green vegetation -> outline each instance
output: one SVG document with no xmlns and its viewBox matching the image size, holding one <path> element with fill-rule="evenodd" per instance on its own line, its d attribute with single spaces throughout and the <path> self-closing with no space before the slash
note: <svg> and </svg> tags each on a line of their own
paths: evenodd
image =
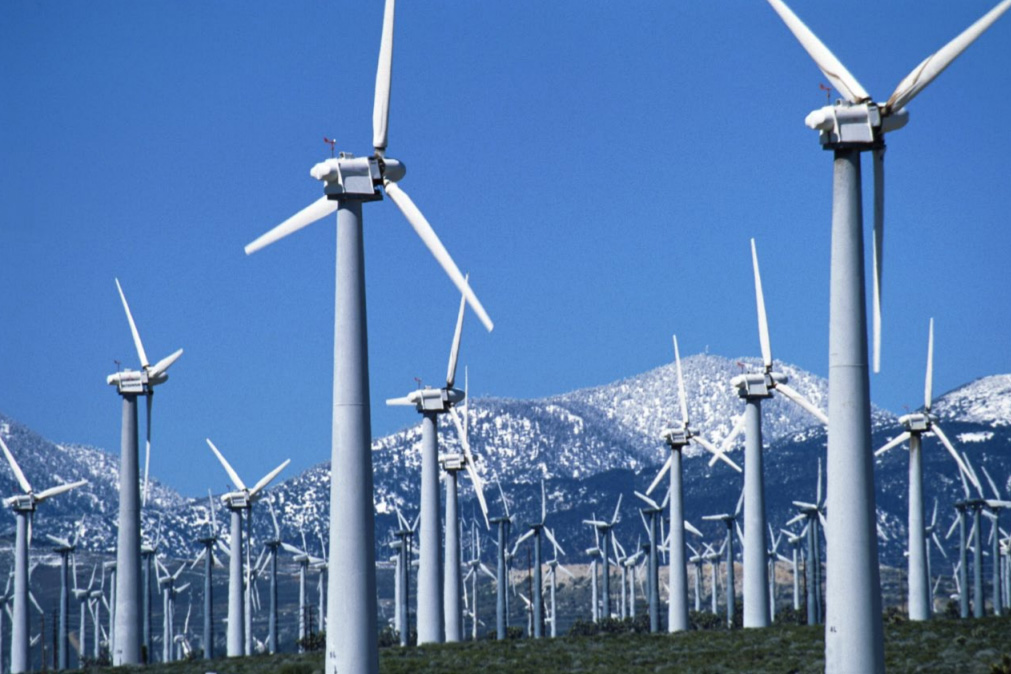
<svg viewBox="0 0 1011 674">
<path fill-rule="evenodd" d="M 784 624 L 761 630 L 728 630 L 723 628 L 668 635 L 642 634 L 640 621 L 609 621 L 607 625 L 591 626 L 581 623 L 578 631 L 587 634 L 537 642 L 528 639 L 403 648 L 391 645 L 380 650 L 381 671 L 386 674 L 519 674 L 555 671 L 600 674 L 676 671 L 680 674 L 716 674 L 746 672 L 750 674 L 805 674 L 823 671 L 823 628 Z M 901 620 L 886 620 L 886 657 L 888 673 L 918 673 L 1011 674 L 1007 636 L 1011 627 L 1011 617 L 961 621 L 939 618 L 922 624 Z M 93 669 L 89 672 L 148 672 L 152 674 L 268 674 L 312 674 L 323 671 L 322 656 L 319 652 L 212 661 L 182 662 L 142 669 Z"/>
</svg>

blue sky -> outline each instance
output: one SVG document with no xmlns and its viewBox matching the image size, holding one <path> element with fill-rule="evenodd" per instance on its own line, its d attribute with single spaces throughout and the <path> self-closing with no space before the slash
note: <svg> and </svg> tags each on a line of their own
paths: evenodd
<svg viewBox="0 0 1011 674">
<path fill-rule="evenodd" d="M 120 277 L 152 360 L 186 348 L 155 400 L 155 475 L 189 495 L 224 486 L 225 476 L 202 440 L 209 435 L 251 480 L 290 456 L 289 475 L 329 457 L 333 319 L 334 227 L 321 222 L 247 259 L 241 247 L 322 194 L 308 170 L 329 153 L 324 134 L 354 154 L 370 153 L 372 95 L 382 16 L 381 2 L 110 3 L 6 2 L 0 13 L 0 410 L 55 440 L 88 443 L 118 452 L 120 399 L 104 380 L 117 360 L 134 367 L 136 357 L 112 278 Z M 462 353 L 475 395 L 535 397 L 607 382 L 669 362 L 675 330 L 684 354 L 758 355 L 748 238 L 758 240 L 775 357 L 826 375 L 831 157 L 802 123 L 806 113 L 824 104 L 823 77 L 765 2 L 438 2 L 398 6 L 389 151 L 409 167 L 402 185 L 426 214 L 497 324 L 491 335 L 469 314 Z M 1011 372 L 1008 250 L 1011 18 L 1004 17 L 910 105 L 910 125 L 889 137 L 883 371 L 871 380 L 874 401 L 895 411 L 921 404 L 927 320 L 937 319 L 935 391 L 939 393 L 983 375 Z M 365 206 L 373 429 L 378 436 L 416 422 L 414 412 L 381 404 L 414 388 L 414 376 L 437 386 L 443 376 L 459 296 L 389 200 Z M 792 6 L 878 100 L 883 100 L 906 73 L 987 10 L 990 2 L 797 2 Z"/>
</svg>

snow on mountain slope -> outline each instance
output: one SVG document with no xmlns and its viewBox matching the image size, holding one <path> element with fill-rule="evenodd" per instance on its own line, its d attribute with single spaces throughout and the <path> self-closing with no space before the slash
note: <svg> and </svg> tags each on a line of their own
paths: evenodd
<svg viewBox="0 0 1011 674">
<path fill-rule="evenodd" d="M 1011 426 L 1011 373 L 984 377 L 956 389 L 942 396 L 933 406 L 933 410 L 942 420 L 958 418 L 958 420 L 992 426 Z"/>
</svg>

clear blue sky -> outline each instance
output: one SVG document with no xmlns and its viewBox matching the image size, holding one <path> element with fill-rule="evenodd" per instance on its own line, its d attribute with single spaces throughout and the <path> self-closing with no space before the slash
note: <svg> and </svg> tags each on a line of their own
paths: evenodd
<svg viewBox="0 0 1011 674">
<path fill-rule="evenodd" d="M 370 153 L 372 95 L 382 16 L 381 2 L 3 2 L 0 8 L 0 410 L 51 438 L 119 450 L 120 398 L 105 382 L 117 359 L 136 367 L 134 350 L 112 278 L 120 277 L 152 360 L 182 346 L 187 350 L 156 397 L 154 474 L 189 495 L 226 480 L 202 439 L 209 435 L 251 480 L 291 456 L 289 475 L 329 457 L 333 319 L 334 227 L 322 222 L 248 259 L 241 247 L 322 194 L 308 170 L 328 154 L 324 134 L 356 154 Z M 802 119 L 825 101 L 821 74 L 765 2 L 469 2 L 442 0 L 398 7 L 389 152 L 409 167 L 402 185 L 425 212 L 497 323 L 491 335 L 469 314 L 462 353 L 476 395 L 536 397 L 611 381 L 670 361 L 670 332 L 678 332 L 684 354 L 758 355 L 748 237 L 758 237 L 775 356 L 826 375 L 831 160 Z M 910 124 L 889 138 L 883 372 L 871 381 L 874 401 L 894 411 L 921 403 L 927 320 L 937 320 L 936 385 L 939 393 L 979 376 L 1011 371 L 1009 283 L 1011 17 L 1003 18 L 910 106 Z M 443 376 L 459 296 L 391 202 L 365 206 L 373 429 L 381 435 L 416 422 L 415 412 L 381 404 L 412 389 L 415 376 L 437 385 Z M 879 101 L 909 70 L 986 11 L 991 2 L 796 2 L 793 7 Z"/>
</svg>

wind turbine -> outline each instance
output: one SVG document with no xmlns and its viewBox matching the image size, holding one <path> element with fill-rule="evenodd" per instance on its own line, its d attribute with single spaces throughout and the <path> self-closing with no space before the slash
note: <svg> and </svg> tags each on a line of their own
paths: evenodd
<svg viewBox="0 0 1011 674">
<path fill-rule="evenodd" d="M 650 633 L 656 633 L 660 630 L 659 611 L 659 572 L 657 554 L 661 542 L 658 535 L 657 519 L 662 518 L 667 498 L 671 497 L 669 492 L 663 503 L 659 504 L 649 497 L 635 491 L 636 496 L 646 502 L 647 507 L 639 509 L 647 533 L 648 547 L 647 596 Z M 672 589 L 671 594 L 671 601 L 675 601 Z"/>
<path fill-rule="evenodd" d="M 68 637 L 70 586 L 68 582 L 69 568 L 69 558 L 75 551 L 80 529 L 78 525 L 71 540 L 50 535 L 45 536 L 57 546 L 52 550 L 60 555 L 61 566 L 60 571 L 61 590 L 59 603 L 58 634 L 57 645 L 58 654 L 57 669 L 64 670 L 69 668 L 69 642 Z"/>
<path fill-rule="evenodd" d="M 557 617 L 556 600 L 557 578 L 557 570 L 560 569 L 574 581 L 576 577 L 563 565 L 558 560 L 558 552 L 565 553 L 557 543 L 553 534 L 548 528 L 543 529 L 548 535 L 549 539 L 552 543 L 553 551 L 553 555 L 552 559 L 547 561 L 548 571 L 549 594 L 550 608 L 550 638 L 556 638 L 557 634 Z"/>
<path fill-rule="evenodd" d="M 778 559 L 791 564 L 793 580 L 793 608 L 795 612 L 799 612 L 801 604 L 800 599 L 800 587 L 798 555 L 803 556 L 803 548 L 800 546 L 806 541 L 807 530 L 809 525 L 805 525 L 804 529 L 797 533 L 785 529 L 781 529 L 781 534 L 786 536 L 787 542 L 791 549 L 792 554 L 790 559 L 780 554 Z"/>
<path fill-rule="evenodd" d="M 991 548 L 992 580 L 992 590 L 993 594 L 992 603 L 994 615 L 998 616 L 1002 615 L 1001 568 L 1000 535 L 999 518 L 1001 510 L 1011 507 L 1011 502 L 1003 499 L 996 484 L 985 467 L 980 466 L 994 494 L 994 498 L 985 500 L 986 506 L 990 512 L 993 526 L 990 537 Z"/>
<path fill-rule="evenodd" d="M 556 552 L 562 549 L 551 532 L 545 525 L 546 519 L 546 497 L 545 484 L 542 478 L 541 483 L 541 498 L 540 521 L 528 524 L 528 530 L 518 538 L 511 553 L 514 555 L 521 544 L 528 539 L 533 538 L 534 554 L 532 601 L 532 614 L 533 626 L 532 637 L 542 639 L 544 622 L 542 592 L 542 549 L 541 532 L 545 535 L 554 547 Z"/>
<path fill-rule="evenodd" d="M 702 559 L 709 564 L 710 573 L 711 589 L 710 597 L 711 601 L 711 611 L 713 615 L 717 615 L 718 611 L 717 582 L 719 560 L 723 556 L 723 552 L 726 547 L 726 539 L 725 537 L 718 551 L 707 543 L 703 545 L 707 551 L 702 554 Z"/>
<path fill-rule="evenodd" d="M 299 604 L 298 633 L 299 651 L 303 648 L 302 643 L 307 635 L 307 612 L 308 608 L 306 596 L 306 577 L 309 566 L 324 561 L 308 553 L 304 532 L 300 532 L 302 539 L 302 549 L 284 542 L 281 544 L 284 549 L 294 555 L 294 560 L 299 566 Z"/>
<path fill-rule="evenodd" d="M 184 561 L 175 573 L 171 573 L 160 561 L 156 559 L 156 570 L 159 576 L 158 581 L 163 593 L 163 662 L 170 662 L 174 660 L 173 647 L 175 643 L 174 624 L 174 609 L 176 596 L 186 590 L 190 584 L 186 583 L 177 587 L 175 583 L 187 565 Z"/>
<path fill-rule="evenodd" d="M 493 323 L 421 211 L 397 184 L 407 171 L 402 163 L 386 156 L 394 32 L 394 0 L 386 0 L 374 100 L 372 156 L 358 157 L 344 152 L 315 166 L 310 175 L 324 182 L 326 195 L 245 247 L 248 255 L 337 211 L 337 244 L 335 316 L 333 438 L 331 466 L 330 556 L 337 564 L 329 587 L 328 614 L 352 617 L 328 628 L 325 670 L 376 674 L 378 665 L 373 478 L 372 474 L 362 224 L 362 203 L 382 199 L 379 184 L 400 210 L 490 332 Z"/>
<path fill-rule="evenodd" d="M 247 511 L 247 526 L 251 521 L 251 509 L 253 504 L 260 496 L 263 489 L 291 462 L 287 459 L 257 482 L 252 489 L 248 488 L 210 439 L 205 439 L 208 445 L 226 471 L 236 490 L 222 496 L 221 500 L 231 512 L 228 618 L 227 639 L 227 657 L 235 657 L 245 654 L 245 642 L 244 635 L 245 615 L 243 584 L 243 564 L 244 544 L 242 532 L 242 512 Z"/>
<path fill-rule="evenodd" d="M 441 388 L 426 387 L 413 391 L 406 396 L 387 400 L 387 405 L 414 407 L 422 416 L 421 485 L 421 529 L 418 580 L 418 643 L 459 642 L 462 638 L 459 521 L 457 491 L 457 471 L 467 468 L 483 511 L 487 510 L 483 497 L 481 481 L 474 466 L 463 426 L 454 408 L 466 399 L 466 392 L 454 387 L 467 298 L 464 294 L 461 299 L 449 357 L 445 386 Z M 438 416 L 451 412 L 465 455 L 451 454 L 441 458 L 447 472 L 445 567 L 441 563 L 441 526 L 439 489 Z"/>
<path fill-rule="evenodd" d="M 596 520 L 584 520 L 583 523 L 594 526 L 601 537 L 603 544 L 600 553 L 603 561 L 602 578 L 602 607 L 603 617 L 608 620 L 611 616 L 610 603 L 610 571 L 611 559 L 607 552 L 607 546 L 611 531 L 620 519 L 620 507 L 623 495 L 619 493 L 619 498 L 616 505 L 614 513 L 610 521 Z"/>
<path fill-rule="evenodd" d="M 472 589 L 470 593 L 473 598 L 469 609 L 472 619 L 472 640 L 478 641 L 478 587 L 477 582 L 479 573 L 483 573 L 494 581 L 496 579 L 495 575 L 481 560 L 480 536 L 476 519 L 472 525 L 472 543 L 471 547 L 472 555 L 471 559 L 467 562 L 468 570 L 463 582 L 466 598 L 466 582 L 470 580 Z"/>
<path fill-rule="evenodd" d="M 498 548 L 496 578 L 496 640 L 503 640 L 507 639 L 508 613 L 508 594 L 509 570 L 507 566 L 507 548 L 510 531 L 515 519 L 510 513 L 508 503 L 497 475 L 495 479 L 503 508 L 504 515 L 491 519 L 490 523 L 498 525 L 498 533 L 497 542 Z"/>
<path fill-rule="evenodd" d="M 884 135 L 905 125 L 909 117 L 904 108 L 1011 5 L 1011 0 L 1005 0 L 939 51 L 923 60 L 899 85 L 886 102 L 877 104 L 842 64 L 782 0 L 768 0 L 844 100 L 808 114 L 806 125 L 819 131 L 822 146 L 834 152 L 833 215 L 830 277 L 829 385 L 828 486 L 834 522 L 827 539 L 828 557 L 848 560 L 844 563 L 829 563 L 827 576 L 826 669 L 829 674 L 839 671 L 857 671 L 872 674 L 884 671 L 883 633 L 876 529 L 867 348 L 860 168 L 860 152 L 872 150 L 874 170 L 874 366 L 879 369 L 881 273 L 884 214 Z"/>
<path fill-rule="evenodd" d="M 670 470 L 670 488 L 665 501 L 669 500 L 671 529 L 669 553 L 670 557 L 669 572 L 670 593 L 668 627 L 669 632 L 685 631 L 690 629 L 687 605 L 687 583 L 685 553 L 683 492 L 682 487 L 682 451 L 692 440 L 714 455 L 713 459 L 721 459 L 740 473 L 742 469 L 725 455 L 737 432 L 732 432 L 723 442 L 721 448 L 717 448 L 702 435 L 693 431 L 689 425 L 687 401 L 677 339 L 675 334 L 673 338 L 681 419 L 680 424 L 676 421 L 661 434 L 672 452 L 660 472 L 647 490 L 647 496 L 658 486 L 666 472 Z"/>
<path fill-rule="evenodd" d="M 762 447 L 761 403 L 777 391 L 827 425 L 829 420 L 822 411 L 787 384 L 788 379 L 785 374 L 774 371 L 767 316 L 755 242 L 751 238 L 751 249 L 760 343 L 763 360 L 763 372 L 737 375 L 731 382 L 745 402 L 744 427 L 745 431 L 744 506 L 744 532 L 756 532 L 761 539 L 754 545 L 745 545 L 743 552 L 743 627 L 766 627 L 770 624 L 772 612 L 769 604 L 766 530 L 767 526 L 764 493 L 764 473 Z M 711 466 L 717 457 L 710 460 Z"/>
<path fill-rule="evenodd" d="M 726 575 L 727 579 L 726 588 L 726 601 L 727 627 L 733 629 L 734 623 L 736 598 L 735 593 L 736 588 L 735 579 L 733 535 L 734 537 L 734 527 L 741 512 L 745 494 L 743 489 L 733 515 L 725 513 L 720 514 L 703 516 L 702 519 L 710 521 L 721 521 L 727 526 L 727 531 L 725 543 L 726 551 Z M 745 541 L 744 548 L 749 547 Z"/>
<path fill-rule="evenodd" d="M 141 548 L 142 578 L 142 612 L 143 616 L 142 637 L 144 649 L 146 656 L 146 663 L 154 663 L 154 657 L 152 647 L 151 618 L 152 613 L 151 594 L 152 563 L 157 551 L 161 536 L 161 521 L 159 518 L 159 527 L 158 534 L 154 540 L 149 542 L 146 536 L 142 537 Z"/>
<path fill-rule="evenodd" d="M 273 497 L 267 502 L 273 525 L 274 537 L 264 542 L 269 554 L 270 581 L 269 600 L 268 633 L 268 642 L 267 646 L 269 653 L 274 654 L 278 652 L 279 648 L 277 637 L 278 603 L 277 564 L 277 556 L 281 543 L 281 535 L 280 528 L 273 505 Z"/>
<path fill-rule="evenodd" d="M 908 549 L 907 553 L 908 573 L 908 614 L 910 620 L 919 621 L 930 619 L 931 591 L 927 557 L 927 544 L 923 497 L 922 452 L 922 434 L 933 432 L 954 459 L 960 471 L 973 478 L 938 423 L 937 417 L 931 414 L 934 333 L 932 317 L 929 323 L 929 330 L 923 411 L 905 415 L 899 418 L 899 423 L 905 428 L 904 432 L 891 440 L 874 453 L 876 457 L 909 440 L 909 452 Z"/>
<path fill-rule="evenodd" d="M 397 506 L 396 512 L 399 528 L 392 533 L 397 540 L 390 544 L 397 552 L 396 559 L 396 588 L 397 604 L 395 614 L 395 621 L 400 640 L 400 645 L 404 647 L 408 646 L 410 625 L 409 612 L 409 583 L 413 546 L 412 542 L 418 522 L 417 518 L 413 526 L 405 518 Z"/>
<path fill-rule="evenodd" d="M 116 285 L 126 314 L 141 367 L 140 371 L 124 370 L 108 376 L 107 383 L 116 387 L 123 399 L 120 476 L 120 494 L 117 551 L 116 623 L 110 638 L 115 646 L 111 654 L 113 666 L 141 664 L 142 627 L 141 558 L 140 510 L 142 503 L 139 481 L 138 458 L 137 398 L 144 395 L 147 405 L 147 422 L 143 494 L 146 502 L 148 469 L 151 441 L 151 419 L 154 388 L 168 380 L 168 370 L 183 353 L 181 348 L 152 366 L 148 359 L 130 309 L 118 279 Z"/>
<path fill-rule="evenodd" d="M 12 509 L 17 519 L 17 524 L 14 555 L 14 584 L 10 671 L 14 674 L 27 671 L 30 667 L 29 642 L 30 638 L 29 615 L 29 549 L 31 534 L 31 524 L 37 505 L 54 496 L 86 484 L 88 480 L 82 480 L 53 487 L 36 493 L 20 468 L 6 444 L 0 436 L 0 446 L 23 492 L 15 494 L 4 499 L 4 505 Z"/>
<path fill-rule="evenodd" d="M 825 504 L 823 499 L 822 480 L 822 465 L 819 457 L 815 503 L 793 501 L 793 505 L 800 510 L 799 514 L 787 522 L 788 526 L 806 519 L 807 541 L 807 551 L 805 565 L 805 581 L 807 589 L 807 625 L 816 625 L 821 619 L 822 614 L 821 591 L 821 559 L 819 535 L 819 528 L 826 523 L 824 514 Z"/>
<path fill-rule="evenodd" d="M 93 586 L 96 571 L 94 567 L 92 575 L 87 588 L 80 588 L 77 583 L 76 556 L 73 559 L 73 588 L 72 593 L 74 598 L 79 602 L 80 614 L 79 620 L 78 651 L 78 669 L 83 667 L 82 659 L 84 656 L 87 643 L 87 626 L 86 615 L 89 602 L 89 596 Z M 0 609 L 0 632 L 2 632 L 2 617 L 3 611 Z M 9 579 L 8 581 L 8 587 L 5 593 L 5 597 L 9 595 Z M 0 648 L 0 656 L 2 656 L 2 648 Z M 2 662 L 2 657 L 0 657 L 0 662 Z"/>
<path fill-rule="evenodd" d="M 203 659 L 214 659 L 213 603 L 213 586 L 212 579 L 213 567 L 217 561 L 214 552 L 214 547 L 220 543 L 216 518 L 216 510 L 214 500 L 210 490 L 208 490 L 208 505 L 209 513 L 208 517 L 204 522 L 208 528 L 207 534 L 197 540 L 204 548 L 192 564 L 191 568 L 195 567 L 203 558 L 204 564 L 203 629 L 202 633 L 203 649 Z"/>
</svg>

